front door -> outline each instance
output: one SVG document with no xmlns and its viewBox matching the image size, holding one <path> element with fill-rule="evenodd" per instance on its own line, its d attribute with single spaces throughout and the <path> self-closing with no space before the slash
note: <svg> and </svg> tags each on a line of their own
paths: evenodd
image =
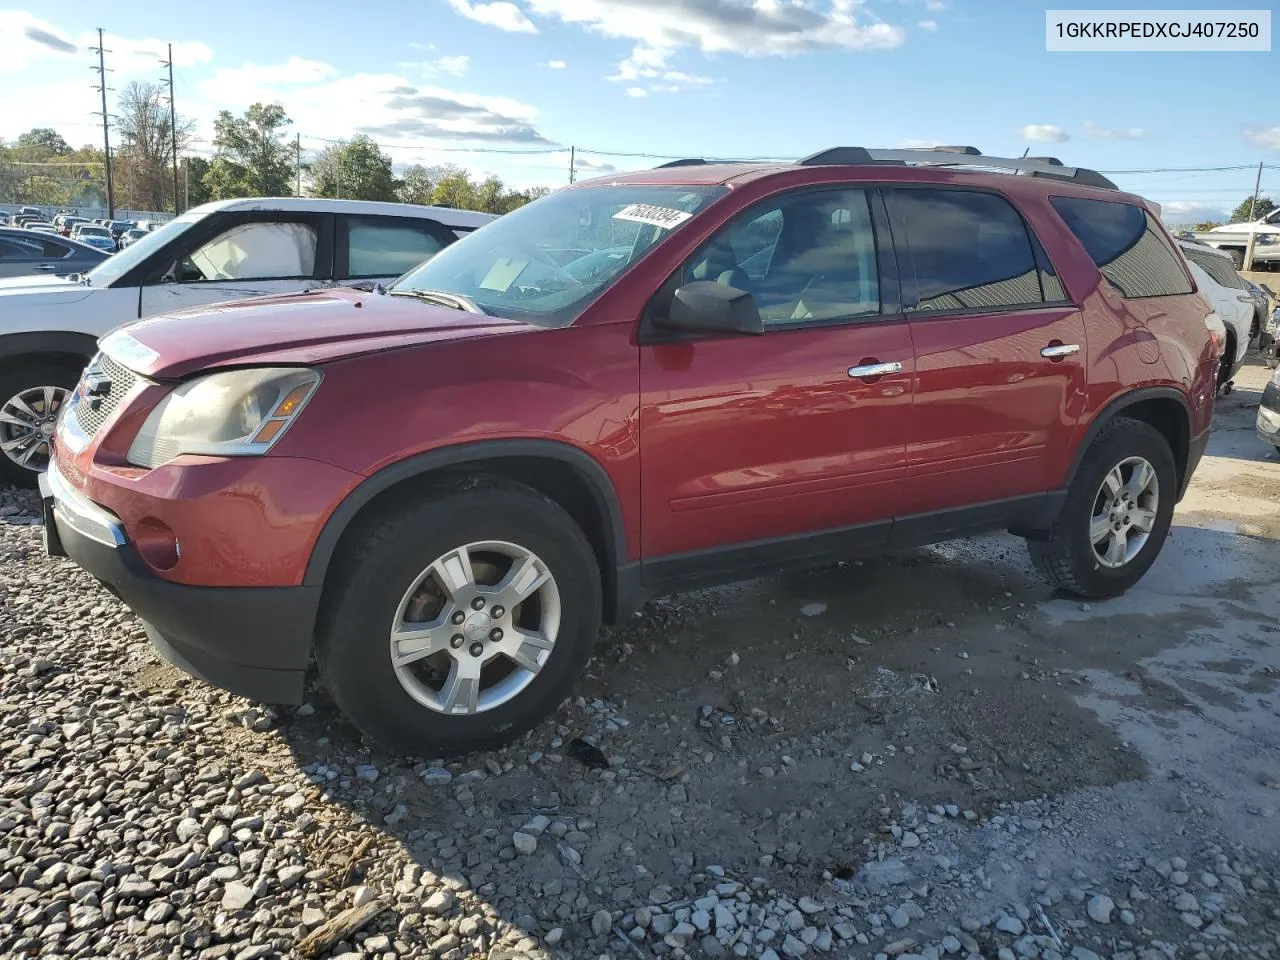
<svg viewBox="0 0 1280 960">
<path fill-rule="evenodd" d="M 721 335 L 641 345 L 642 546 L 648 580 L 770 564 L 770 560 L 829 553 L 846 544 L 884 543 L 899 503 L 910 419 L 913 356 L 908 327 L 897 308 L 896 278 L 877 259 L 877 236 L 886 233 L 883 209 L 875 190 L 813 189 L 788 192 L 751 207 L 708 240 L 667 287 L 697 279 L 715 280 L 751 292 L 764 321 L 764 335 Z"/>
<path fill-rule="evenodd" d="M 161 265 L 159 272 L 141 288 L 139 316 L 144 317 L 211 303 L 307 290 L 332 282 L 331 244 L 327 235 L 329 216 L 301 214 L 249 214 L 219 215 L 218 230 L 212 237 L 204 233 L 179 246 L 173 259 Z"/>
<path fill-rule="evenodd" d="M 913 515 L 1002 501 L 1055 489 L 1061 480 L 1059 452 L 1067 450 L 1085 398 L 1085 329 L 1081 311 L 1070 303 L 1041 245 L 1015 208 L 997 193 L 954 188 L 900 187 L 887 196 L 902 273 L 903 295 L 916 352 L 917 374 L 914 414 L 907 452 L 908 474 L 903 513 Z"/>
</svg>

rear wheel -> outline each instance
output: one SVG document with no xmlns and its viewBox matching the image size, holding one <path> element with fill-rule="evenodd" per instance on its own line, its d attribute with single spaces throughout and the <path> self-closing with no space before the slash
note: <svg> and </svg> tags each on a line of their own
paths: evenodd
<svg viewBox="0 0 1280 960">
<path fill-rule="evenodd" d="M 479 486 L 438 488 L 426 501 L 389 511 L 365 530 L 343 557 L 330 588 L 335 598 L 323 624 L 318 652 L 321 677 L 341 709 L 372 740 L 400 753 L 439 756 L 495 747 L 509 741 L 551 712 L 569 691 L 589 657 L 600 620 L 600 576 L 594 554 L 580 529 L 562 508 L 531 488 L 496 480 L 482 480 Z"/>
<path fill-rule="evenodd" d="M 0 368 L 0 481 L 30 487 L 35 486 L 37 474 L 47 468 L 52 450 L 52 438 L 57 417 L 79 378 L 81 370 L 71 365 L 42 362 Z"/>
<path fill-rule="evenodd" d="M 1138 581 L 1154 562 L 1167 535 L 1177 494 L 1177 476 L 1173 455 L 1165 438 L 1148 423 L 1119 417 L 1106 425 L 1094 440 L 1076 474 L 1060 514 L 1044 539 L 1029 541 L 1030 552 L 1037 567 L 1054 586 L 1084 597 L 1106 597 L 1120 594 Z"/>
</svg>

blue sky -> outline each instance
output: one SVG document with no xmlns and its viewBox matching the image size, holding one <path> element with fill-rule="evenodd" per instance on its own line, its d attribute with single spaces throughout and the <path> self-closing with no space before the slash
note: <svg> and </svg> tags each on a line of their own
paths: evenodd
<svg viewBox="0 0 1280 960">
<path fill-rule="evenodd" d="M 112 85 L 161 77 L 155 54 L 174 42 L 179 110 L 198 121 L 199 150 L 208 151 L 217 109 L 242 110 L 255 100 L 282 102 L 308 151 L 358 131 L 371 132 L 398 164 L 452 162 L 525 186 L 566 182 L 569 144 L 579 147 L 579 176 L 651 165 L 653 160 L 594 152 L 727 156 L 797 156 L 840 143 L 888 147 L 936 143 L 971 143 L 989 154 L 1051 153 L 1068 162 L 1106 170 L 1280 164 L 1280 110 L 1274 106 L 1280 53 L 1046 53 L 1043 4 L 1002 0 L 388 0 L 358 7 L 329 0 L 221 0 L 215 16 L 157 16 L 154 3 L 63 1 L 0 11 L 0 83 L 5 91 L 0 136 L 11 138 L 34 125 L 54 126 L 72 143 L 100 142 L 88 46 L 98 25 L 107 30 Z M 1162 203 L 1170 220 L 1200 219 L 1228 209 L 1253 190 L 1253 170 L 1115 176 L 1119 183 Z M 1240 3 L 1164 3 L 1163 8 L 1232 9 Z M 1263 189 L 1280 200 L 1279 169 L 1264 172 Z"/>
</svg>

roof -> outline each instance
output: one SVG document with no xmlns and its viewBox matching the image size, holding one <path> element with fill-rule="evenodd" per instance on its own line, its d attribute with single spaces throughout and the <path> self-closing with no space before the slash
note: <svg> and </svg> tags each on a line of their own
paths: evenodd
<svg viewBox="0 0 1280 960">
<path fill-rule="evenodd" d="M 300 197 L 260 197 L 256 198 L 239 198 L 215 201 L 192 208 L 190 212 L 239 211 L 273 211 L 297 213 L 322 213 L 356 215 L 371 215 L 430 218 L 450 227 L 477 228 L 495 219 L 497 215 L 451 208 L 389 202 Z"/>
</svg>

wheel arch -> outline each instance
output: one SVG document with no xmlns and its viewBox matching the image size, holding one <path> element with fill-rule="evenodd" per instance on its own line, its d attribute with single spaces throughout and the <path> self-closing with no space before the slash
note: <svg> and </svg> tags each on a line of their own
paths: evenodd
<svg viewBox="0 0 1280 960">
<path fill-rule="evenodd" d="M 1121 415 L 1148 423 L 1160 432 L 1170 444 L 1178 474 L 1179 499 L 1186 486 L 1191 449 L 1191 413 L 1185 394 L 1173 387 L 1147 387 L 1135 390 L 1114 399 L 1090 422 L 1077 445 L 1064 486 L 1069 487 L 1074 480 L 1079 467 L 1095 438 L 1109 422 Z"/>
<path fill-rule="evenodd" d="M 364 479 L 331 513 L 315 542 L 303 581 L 308 586 L 324 586 L 334 558 L 363 519 L 392 506 L 401 498 L 410 497 L 425 483 L 463 473 L 497 476 L 530 486 L 560 505 L 579 524 L 595 552 L 602 576 L 605 619 L 611 623 L 635 606 L 626 539 L 621 504 L 611 479 L 599 462 L 578 447 L 556 440 L 521 439 L 474 442 L 436 449 L 401 460 Z"/>
<path fill-rule="evenodd" d="M 97 350 L 97 338 L 89 334 L 67 331 L 36 331 L 0 335 L 0 365 L 6 365 L 17 359 L 26 359 L 37 357 L 58 362 L 87 364 Z"/>
</svg>

